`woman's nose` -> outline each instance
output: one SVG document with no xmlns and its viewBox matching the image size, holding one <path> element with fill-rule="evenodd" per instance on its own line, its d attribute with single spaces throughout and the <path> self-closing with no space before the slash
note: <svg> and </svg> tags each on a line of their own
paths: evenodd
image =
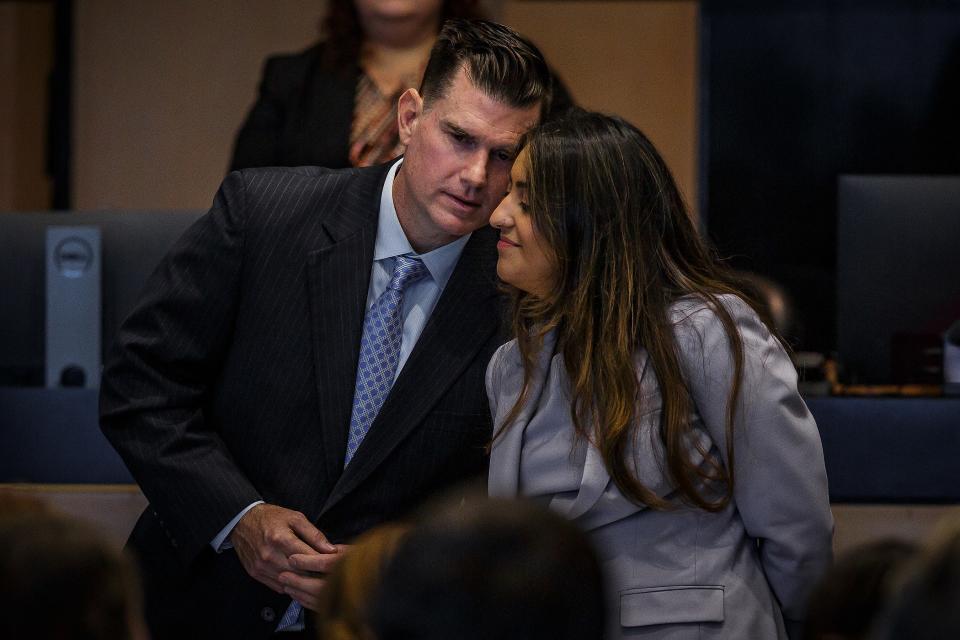
<svg viewBox="0 0 960 640">
<path fill-rule="evenodd" d="M 512 221 L 512 219 L 507 211 L 506 199 L 500 203 L 491 216 L 490 221 L 490 225 L 499 229 L 509 226 Z"/>
</svg>

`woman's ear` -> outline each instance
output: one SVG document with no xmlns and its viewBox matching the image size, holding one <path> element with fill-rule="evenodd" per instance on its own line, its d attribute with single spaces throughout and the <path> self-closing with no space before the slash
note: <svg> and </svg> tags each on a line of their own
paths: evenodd
<svg viewBox="0 0 960 640">
<path fill-rule="evenodd" d="M 410 141 L 413 136 L 423 112 L 423 99 L 415 88 L 409 88 L 399 98 L 397 111 L 399 139 L 404 146 L 408 146 Z"/>
</svg>

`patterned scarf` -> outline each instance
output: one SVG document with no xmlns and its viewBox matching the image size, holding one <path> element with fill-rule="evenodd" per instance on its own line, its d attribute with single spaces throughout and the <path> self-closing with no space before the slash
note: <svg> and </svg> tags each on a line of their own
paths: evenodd
<svg viewBox="0 0 960 640">
<path fill-rule="evenodd" d="M 399 140 L 397 120 L 397 103 L 400 96 L 408 87 L 416 87 L 419 83 L 419 79 L 415 77 L 405 78 L 398 89 L 390 95 L 384 95 L 374 81 L 367 75 L 363 73 L 357 85 L 352 127 L 350 139 L 349 161 L 353 167 L 368 166 L 384 162 L 403 153 L 404 148 Z"/>
</svg>

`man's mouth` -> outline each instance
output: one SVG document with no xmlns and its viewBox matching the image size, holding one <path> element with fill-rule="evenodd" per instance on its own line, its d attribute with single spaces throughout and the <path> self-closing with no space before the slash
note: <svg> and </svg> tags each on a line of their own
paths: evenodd
<svg viewBox="0 0 960 640">
<path fill-rule="evenodd" d="M 442 192 L 456 204 L 465 209 L 474 209 L 480 207 L 481 203 L 477 201 L 455 195 L 448 192 Z"/>
</svg>

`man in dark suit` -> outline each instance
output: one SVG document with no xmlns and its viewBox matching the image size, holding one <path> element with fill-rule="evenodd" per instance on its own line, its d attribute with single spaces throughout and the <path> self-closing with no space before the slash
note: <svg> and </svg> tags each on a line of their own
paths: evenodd
<svg viewBox="0 0 960 640">
<path fill-rule="evenodd" d="M 484 225 L 508 187 L 509 173 L 518 142 L 550 103 L 550 76 L 537 48 L 512 31 L 494 23 L 459 21 L 445 25 L 432 52 L 420 91 L 409 89 L 398 102 L 398 121 L 406 156 L 386 165 L 359 170 L 257 169 L 231 173 L 220 188 L 210 212 L 186 232 L 149 281 L 145 295 L 122 327 L 103 374 L 100 423 L 151 502 L 128 541 L 140 560 L 145 586 L 147 619 L 154 637 L 260 637 L 304 629 L 303 607 L 313 608 L 324 574 L 354 535 L 407 511 L 438 490 L 483 472 L 491 424 L 482 380 L 488 359 L 501 341 L 495 271 L 495 234 Z"/>
</svg>

